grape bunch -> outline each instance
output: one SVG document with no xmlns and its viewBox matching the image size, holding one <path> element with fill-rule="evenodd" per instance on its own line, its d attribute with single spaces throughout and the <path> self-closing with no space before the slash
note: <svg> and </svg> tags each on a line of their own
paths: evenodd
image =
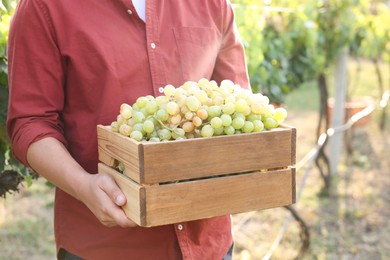
<svg viewBox="0 0 390 260">
<path fill-rule="evenodd" d="M 245 133 L 259 132 L 278 127 L 286 119 L 287 111 L 283 108 L 275 108 L 269 104 L 269 98 L 259 93 L 254 94 L 249 90 L 243 88 L 229 80 L 223 80 L 219 86 L 215 81 L 210 81 L 203 78 L 197 82 L 189 81 L 177 88 L 172 85 L 165 85 L 163 95 L 155 97 L 150 95 L 139 97 L 133 105 L 124 103 L 120 107 L 120 113 L 115 121 L 111 123 L 111 130 L 138 141 L 146 141 L 157 142 L 223 135 L 229 135 Z"/>
</svg>

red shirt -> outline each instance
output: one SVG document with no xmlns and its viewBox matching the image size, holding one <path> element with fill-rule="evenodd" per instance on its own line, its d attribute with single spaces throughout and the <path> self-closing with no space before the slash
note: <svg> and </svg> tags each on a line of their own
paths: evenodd
<svg viewBox="0 0 390 260">
<path fill-rule="evenodd" d="M 230 4 L 225 0 L 168 0 L 146 0 L 146 25 L 137 15 L 131 0 L 21 0 L 12 21 L 9 38 L 9 71 L 10 97 L 7 127 L 13 146 L 14 155 L 27 166 L 26 151 L 31 143 L 45 137 L 54 137 L 64 143 L 74 158 L 90 173 L 97 172 L 98 155 L 97 150 L 96 124 L 108 125 L 116 118 L 121 103 L 133 103 L 138 96 L 161 95 L 163 85 L 171 84 L 178 86 L 188 80 L 196 81 L 203 77 L 216 80 L 230 79 L 244 87 L 249 87 L 243 48 L 234 23 L 234 16 Z M 222 259 L 232 243 L 230 216 L 226 216 L 152 228 L 108 228 L 101 224 L 84 204 L 57 188 L 55 202 L 55 233 L 57 248 L 64 248 L 73 253 L 87 259 Z"/>
</svg>

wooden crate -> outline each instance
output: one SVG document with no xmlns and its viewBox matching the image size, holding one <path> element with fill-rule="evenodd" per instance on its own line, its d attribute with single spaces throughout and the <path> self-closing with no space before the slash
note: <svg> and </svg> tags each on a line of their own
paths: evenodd
<svg viewBox="0 0 390 260">
<path fill-rule="evenodd" d="M 296 133 L 295 128 L 286 126 L 264 132 L 247 134 L 156 143 L 138 142 L 111 131 L 109 126 L 98 125 L 98 136 L 99 158 L 99 171 L 112 175 L 129 200 L 123 208 L 128 217 L 141 226 L 155 226 L 231 214 L 289 205 L 295 203 L 295 147 Z M 115 169 L 119 161 L 125 164 L 124 174 L 118 173 Z"/>
</svg>

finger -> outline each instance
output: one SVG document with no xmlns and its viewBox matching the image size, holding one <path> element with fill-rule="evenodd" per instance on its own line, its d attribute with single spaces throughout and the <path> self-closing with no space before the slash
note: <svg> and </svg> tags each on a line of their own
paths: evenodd
<svg viewBox="0 0 390 260">
<path fill-rule="evenodd" d="M 106 175 L 105 174 L 102 182 L 100 186 L 101 188 L 108 196 L 117 206 L 122 206 L 126 204 L 126 200 L 127 201 L 125 196 L 118 186 L 115 181 L 111 176 Z"/>
<path fill-rule="evenodd" d="M 116 210 L 113 210 L 111 215 L 113 219 L 114 219 L 117 224 L 118 225 L 125 228 L 126 227 L 133 227 L 137 226 L 137 224 L 128 218 L 122 209 L 118 207 L 116 207 Z"/>
<path fill-rule="evenodd" d="M 111 200 L 106 193 L 107 199 L 107 200 L 104 206 L 103 211 L 104 215 L 102 223 L 105 225 L 110 227 L 118 225 L 122 227 L 132 227 L 137 226 L 137 224 L 130 220 L 126 215 L 122 208 L 111 201 Z"/>
</svg>

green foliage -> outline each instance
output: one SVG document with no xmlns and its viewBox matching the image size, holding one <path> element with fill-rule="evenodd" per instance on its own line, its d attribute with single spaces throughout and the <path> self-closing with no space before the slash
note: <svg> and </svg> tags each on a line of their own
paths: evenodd
<svg viewBox="0 0 390 260">
<path fill-rule="evenodd" d="M 361 2 L 360 6 L 355 8 L 355 13 L 357 14 L 356 31 L 351 46 L 351 51 L 352 55 L 365 58 L 376 61 L 383 60 L 390 62 L 390 8 L 383 3 L 371 3 L 366 0 Z"/>
<path fill-rule="evenodd" d="M 9 148 L 9 142 L 7 139 L 5 132 L 5 122 L 7 113 L 8 95 L 8 87 L 7 68 L 6 49 L 6 45 L 8 38 L 8 15 L 7 4 L 2 1 L 0 5 L 0 59 L 0 171 L 4 170 L 5 160 L 5 155 Z"/>
<path fill-rule="evenodd" d="M 303 84 L 316 79 L 319 74 L 326 74 L 327 70 L 333 63 L 342 49 L 349 47 L 355 55 L 366 57 L 384 57 L 390 60 L 390 10 L 382 3 L 373 4 L 368 0 L 329 0 L 325 1 L 309 0 L 305 1 L 293 0 L 260 1 L 256 0 L 234 0 L 235 7 L 236 21 L 245 46 L 249 73 L 253 91 L 263 93 L 269 96 L 272 102 L 277 103 L 284 102 L 286 95 Z M 375 6 L 375 16 L 373 12 L 373 6 Z"/>
<path fill-rule="evenodd" d="M 283 1 L 273 2 L 269 5 L 253 5 L 259 1 L 234 1 L 238 4 L 235 9 L 236 16 L 236 20 L 246 48 L 248 67 L 252 88 L 254 92 L 260 92 L 265 94 L 275 103 L 282 103 L 289 92 L 298 87 L 304 82 L 312 80 L 324 67 L 324 58 L 319 54 L 318 43 L 318 27 L 313 19 L 314 17 L 307 14 L 308 7 L 303 8 L 298 1 Z"/>
</svg>

